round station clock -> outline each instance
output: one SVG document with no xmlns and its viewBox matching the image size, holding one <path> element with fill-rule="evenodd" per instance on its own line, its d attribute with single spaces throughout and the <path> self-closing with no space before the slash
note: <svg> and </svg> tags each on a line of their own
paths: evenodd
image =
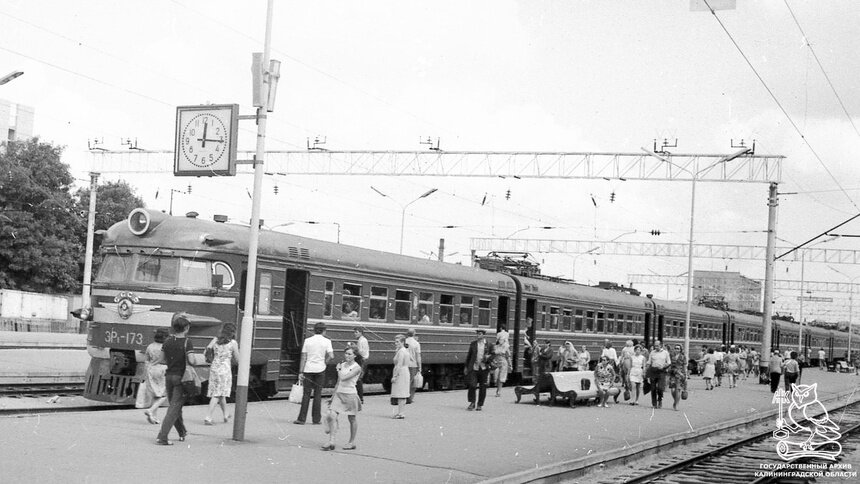
<svg viewBox="0 0 860 484">
<path fill-rule="evenodd" d="M 175 165 L 174 174 L 179 175 L 193 175 L 197 176 L 214 175 L 235 175 L 236 142 L 238 105 L 204 105 L 177 107 Z"/>
</svg>

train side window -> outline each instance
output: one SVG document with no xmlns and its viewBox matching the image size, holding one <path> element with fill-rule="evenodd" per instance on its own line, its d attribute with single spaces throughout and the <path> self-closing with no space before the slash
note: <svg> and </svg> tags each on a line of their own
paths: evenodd
<svg viewBox="0 0 860 484">
<path fill-rule="evenodd" d="M 603 333 L 605 329 L 605 313 L 603 312 L 598 312 L 597 315 L 597 321 L 596 332 L 601 333 Z"/>
<path fill-rule="evenodd" d="M 419 292 L 419 299 L 418 306 L 419 316 L 418 316 L 420 324 L 431 324 L 433 313 L 433 307 L 434 297 L 433 293 L 423 292 Z"/>
<path fill-rule="evenodd" d="M 487 299 L 479 299 L 478 318 L 478 326 L 490 326 L 491 301 Z"/>
<path fill-rule="evenodd" d="M 334 296 L 334 281 L 325 281 L 324 298 L 324 314 L 323 312 L 324 317 L 331 317 L 332 315 L 333 304 Z"/>
<path fill-rule="evenodd" d="M 576 309 L 574 315 L 574 322 L 575 320 L 574 327 L 575 331 L 581 332 L 583 329 L 583 310 L 579 309 Z"/>
<path fill-rule="evenodd" d="M 343 283 L 342 303 L 341 307 L 342 313 L 342 319 L 360 319 L 361 309 L 361 290 L 362 286 L 358 284 L 347 283 Z"/>
<path fill-rule="evenodd" d="M 460 304 L 459 325 L 464 326 L 472 326 L 473 303 L 473 299 L 474 300 L 472 296 L 462 296 Z"/>
<path fill-rule="evenodd" d="M 541 320 L 540 325 L 541 329 L 547 329 L 547 317 L 546 306 L 542 304 L 541 309 Z"/>
<path fill-rule="evenodd" d="M 565 308 L 563 311 L 562 323 L 563 325 L 563 331 L 567 332 L 571 332 L 571 313 L 572 313 L 571 309 Z"/>
<path fill-rule="evenodd" d="M 586 331 L 589 332 L 593 332 L 594 330 L 594 311 L 587 311 L 586 314 Z"/>
<path fill-rule="evenodd" d="M 608 313 L 607 316 L 608 327 L 607 332 L 610 333 L 615 333 L 615 314 L 613 313 Z"/>
<path fill-rule="evenodd" d="M 232 270 L 229 265 L 223 262 L 217 261 L 213 263 L 212 270 L 213 276 L 221 276 L 220 288 L 226 290 L 232 288 L 235 283 L 235 278 Z"/>
<path fill-rule="evenodd" d="M 270 307 L 272 287 L 272 274 L 268 272 L 261 272 L 259 282 L 258 303 L 257 314 L 264 315 L 268 315 L 270 312 Z"/>
<path fill-rule="evenodd" d="M 550 329 L 555 330 L 559 329 L 559 307 L 550 307 Z"/>
<path fill-rule="evenodd" d="M 454 296 L 452 295 L 440 294 L 440 306 L 439 323 L 445 325 L 453 324 L 454 308 Z"/>
<path fill-rule="evenodd" d="M 634 334 L 634 327 L 633 316 L 629 314 L 628 313 L 625 317 L 626 321 L 626 328 L 625 333 L 630 335 Z"/>
<path fill-rule="evenodd" d="M 411 311 L 412 307 L 411 300 L 412 295 L 411 291 L 399 290 L 395 290 L 395 321 L 411 321 Z"/>
<path fill-rule="evenodd" d="M 685 336 L 685 321 L 679 321 L 678 324 L 678 332 L 677 337 L 681 338 Z"/>
<path fill-rule="evenodd" d="M 387 311 L 388 299 L 387 300 L 388 289 L 384 287 L 377 287 L 371 286 L 370 305 L 369 318 L 376 320 L 385 320 Z"/>
</svg>

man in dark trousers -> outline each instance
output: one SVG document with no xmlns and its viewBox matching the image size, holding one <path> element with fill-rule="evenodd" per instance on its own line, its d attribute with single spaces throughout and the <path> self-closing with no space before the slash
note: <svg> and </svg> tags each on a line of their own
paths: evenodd
<svg viewBox="0 0 860 484">
<path fill-rule="evenodd" d="M 466 410 L 473 411 L 471 410 L 481 411 L 486 397 L 490 367 L 489 362 L 492 356 L 492 350 L 485 337 L 486 330 L 482 329 L 476 329 L 476 339 L 470 345 L 467 355 L 464 372 L 468 386 L 468 391 L 467 393 L 469 405 Z M 476 407 L 475 395 L 476 387 L 479 387 L 477 405 Z"/>
</svg>

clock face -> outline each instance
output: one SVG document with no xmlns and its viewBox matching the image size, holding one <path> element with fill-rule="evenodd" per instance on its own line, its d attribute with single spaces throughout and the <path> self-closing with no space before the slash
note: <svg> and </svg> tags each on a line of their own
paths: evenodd
<svg viewBox="0 0 860 484">
<path fill-rule="evenodd" d="M 192 114 L 181 126 L 180 152 L 183 157 L 194 166 L 205 168 L 217 163 L 224 157 L 227 146 L 227 129 L 222 119 L 209 111 L 197 114 Z"/>
<path fill-rule="evenodd" d="M 201 106 L 187 106 L 177 108 L 177 115 L 174 174 L 181 175 L 207 176 L 216 175 L 235 175 L 236 142 L 238 123 L 238 105 L 203 105 Z"/>
</svg>

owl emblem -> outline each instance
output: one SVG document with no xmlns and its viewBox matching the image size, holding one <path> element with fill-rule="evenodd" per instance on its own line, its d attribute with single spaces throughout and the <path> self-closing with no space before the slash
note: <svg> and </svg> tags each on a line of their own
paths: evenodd
<svg viewBox="0 0 860 484">
<path fill-rule="evenodd" d="M 789 405 L 785 415 L 780 414 L 778 421 L 779 428 L 774 432 L 774 437 L 780 441 L 777 445 L 777 452 L 785 460 L 793 460 L 800 457 L 818 457 L 833 460 L 841 453 L 839 426 L 831 420 L 825 406 L 818 400 L 817 389 L 817 382 L 810 385 L 792 384 L 792 390 L 787 396 Z"/>
</svg>

